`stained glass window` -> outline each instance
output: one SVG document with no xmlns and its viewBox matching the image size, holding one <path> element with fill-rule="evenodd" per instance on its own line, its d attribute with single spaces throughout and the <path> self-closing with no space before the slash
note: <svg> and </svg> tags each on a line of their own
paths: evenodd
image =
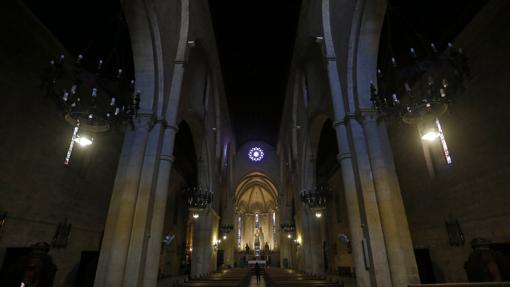
<svg viewBox="0 0 510 287">
<path fill-rule="evenodd" d="M 276 248 L 277 244 L 276 227 L 276 216 L 275 212 L 272 213 L 273 227 L 273 249 Z"/>
<path fill-rule="evenodd" d="M 453 163 L 450 153 L 448 149 L 447 145 L 442 128 L 438 118 L 436 118 L 436 122 L 437 130 L 439 131 L 441 143 L 445 159 L 447 164 L 450 165 Z"/>
</svg>

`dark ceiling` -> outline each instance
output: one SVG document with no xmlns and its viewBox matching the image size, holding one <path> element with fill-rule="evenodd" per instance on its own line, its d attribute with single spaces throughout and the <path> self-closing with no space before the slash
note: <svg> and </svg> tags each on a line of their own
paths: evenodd
<svg viewBox="0 0 510 287">
<path fill-rule="evenodd" d="M 133 76 L 133 62 L 129 34 L 126 23 L 121 10 L 120 1 L 116 0 L 47 0 L 43 1 L 35 0 L 22 0 L 41 21 L 74 56 L 80 53 L 84 54 L 85 58 L 84 64 L 95 67 L 98 59 L 103 59 L 105 63 L 104 68 L 112 70 L 118 68 L 123 68 L 129 75 Z"/>
<path fill-rule="evenodd" d="M 452 42 L 455 38 L 476 14 L 489 0 L 428 0 L 424 1 L 390 0 L 387 11 L 381 37 L 379 56 L 379 66 L 388 65 L 391 57 L 395 56 L 398 62 L 405 62 L 411 59 L 409 49 L 412 47 L 416 49 L 418 56 L 425 49 L 429 49 L 429 46 L 433 41 L 439 49 L 444 49 L 447 45 L 447 43 Z"/>
<path fill-rule="evenodd" d="M 272 145 L 276 145 L 286 88 L 289 68 L 292 55 L 301 0 L 280 0 L 244 1 L 210 0 L 210 5 L 226 93 L 233 127 L 238 145 L 251 140 L 262 140 Z"/>
<path fill-rule="evenodd" d="M 261 140 L 276 145 L 281 117 L 300 8 L 302 0 L 254 1 L 224 0 L 209 0 L 232 125 L 239 145 L 251 140 Z M 126 23 L 121 18 L 119 0 L 50 0 L 46 1 L 30 0 L 23 0 L 28 6 L 71 52 L 76 54 L 85 51 L 86 55 L 93 58 L 110 56 L 116 62 L 123 63 L 128 71 L 132 70 L 132 59 Z M 388 60 L 389 52 L 388 46 L 392 47 L 392 54 L 399 55 L 407 53 L 409 47 L 419 42 L 433 41 L 443 45 L 455 36 L 488 0 L 432 0 L 422 1 L 390 0 L 391 26 L 392 33 L 388 39 L 385 31 L 381 37 L 380 61 Z"/>
</svg>

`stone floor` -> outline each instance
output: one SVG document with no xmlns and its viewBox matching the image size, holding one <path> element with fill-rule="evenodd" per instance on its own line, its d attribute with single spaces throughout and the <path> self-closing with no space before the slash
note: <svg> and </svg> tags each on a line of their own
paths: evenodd
<svg viewBox="0 0 510 287">
<path fill-rule="evenodd" d="M 256 282 L 256 278 L 257 277 L 253 276 L 251 278 L 249 287 L 253 287 L 257 286 L 259 287 L 263 287 L 267 286 L 265 284 L 264 278 L 265 277 L 261 276 L 260 284 L 258 286 Z"/>
</svg>

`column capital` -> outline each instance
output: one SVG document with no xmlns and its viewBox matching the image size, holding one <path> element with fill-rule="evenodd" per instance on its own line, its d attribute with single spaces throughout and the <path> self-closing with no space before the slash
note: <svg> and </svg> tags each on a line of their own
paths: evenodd
<svg viewBox="0 0 510 287">
<path fill-rule="evenodd" d="M 333 125 L 334 125 L 335 128 L 342 125 L 344 126 L 348 124 L 350 121 L 355 120 L 359 120 L 359 116 L 358 113 L 348 113 L 350 114 L 346 114 L 342 119 L 335 121 Z"/>
<path fill-rule="evenodd" d="M 175 157 L 172 155 L 161 154 L 160 156 L 160 160 L 165 161 L 169 161 L 167 162 L 173 163 L 175 161 Z"/>
<path fill-rule="evenodd" d="M 150 127 L 151 129 L 155 127 L 156 125 L 161 124 L 164 129 L 169 129 L 175 131 L 173 132 L 178 132 L 179 129 L 178 126 L 172 123 L 168 123 L 166 119 L 164 118 L 158 118 L 153 116 L 150 123 Z"/>
<path fill-rule="evenodd" d="M 150 130 L 152 129 L 155 116 L 154 115 L 152 112 L 140 112 L 136 115 L 138 116 L 134 119 L 133 120 L 132 124 L 133 129 L 136 127 L 144 127 Z M 136 124 L 134 123 L 135 121 L 136 123 Z"/>
<path fill-rule="evenodd" d="M 380 113 L 374 108 L 370 107 L 371 108 L 367 108 L 359 107 L 357 113 L 361 121 L 366 122 L 377 122 L 381 117 Z"/>
<path fill-rule="evenodd" d="M 337 154 L 337 159 L 340 163 L 344 160 L 346 159 L 350 159 L 352 158 L 352 154 L 349 152 L 343 152 L 345 153 L 341 153 Z"/>
<path fill-rule="evenodd" d="M 177 133 L 179 129 L 180 128 L 176 125 L 172 123 L 173 124 L 170 124 L 165 121 L 165 126 L 164 124 L 165 129 L 170 129 Z"/>
</svg>

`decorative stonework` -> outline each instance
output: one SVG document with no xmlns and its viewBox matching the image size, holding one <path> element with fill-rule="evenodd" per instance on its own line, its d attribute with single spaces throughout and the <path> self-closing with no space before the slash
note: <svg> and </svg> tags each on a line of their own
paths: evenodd
<svg viewBox="0 0 510 287">
<path fill-rule="evenodd" d="M 261 161 L 264 157 L 264 151 L 259 147 L 254 147 L 252 148 L 251 148 L 248 154 L 248 158 L 249 157 L 251 161 L 257 162 Z"/>
</svg>

